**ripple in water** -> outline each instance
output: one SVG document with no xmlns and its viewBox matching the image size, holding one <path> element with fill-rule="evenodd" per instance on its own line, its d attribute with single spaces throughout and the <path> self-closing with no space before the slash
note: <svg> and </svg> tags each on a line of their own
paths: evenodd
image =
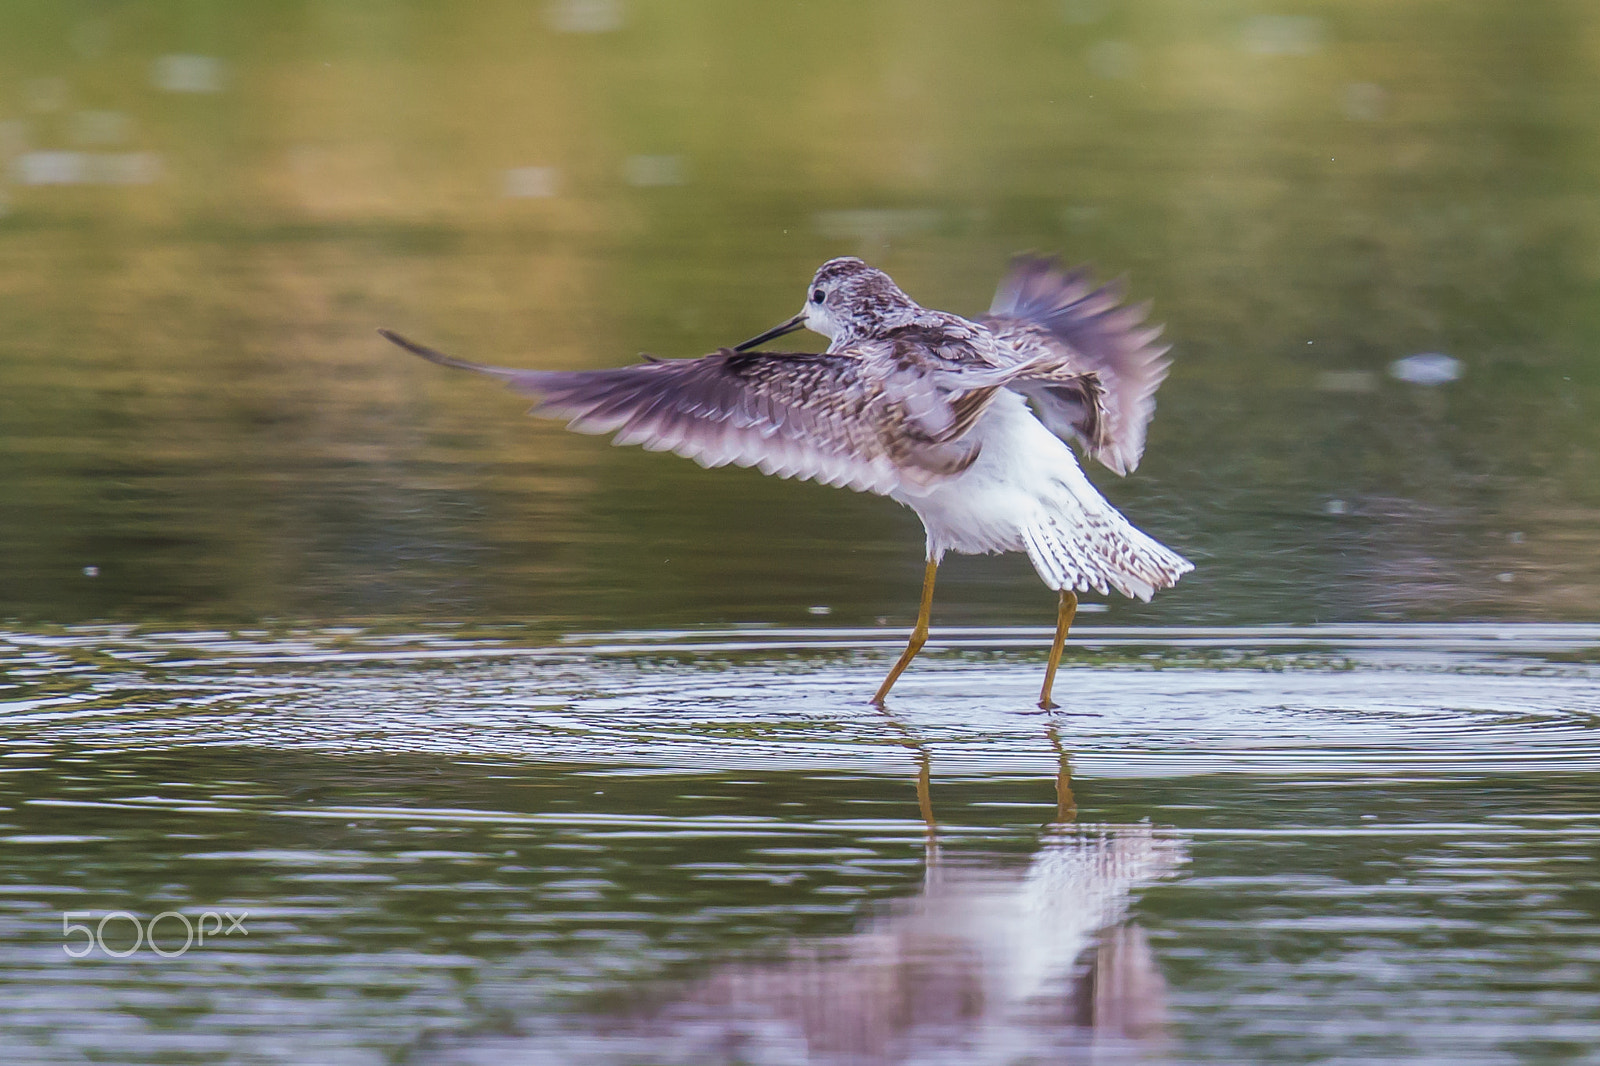
<svg viewBox="0 0 1600 1066">
<path fill-rule="evenodd" d="M 0 703 L 0 720 L 36 738 L 123 748 L 203 743 L 346 752 L 472 755 L 694 768 L 730 766 L 880 768 L 898 765 L 904 725 L 938 753 L 944 773 L 1044 772 L 1049 767 L 1036 742 L 1039 717 L 1032 705 L 1046 629 L 996 629 L 941 632 L 893 703 L 893 724 L 865 702 L 901 638 L 864 630 L 770 630 L 598 635 L 537 647 L 435 634 L 379 636 L 341 628 L 268 639 L 217 633 L 134 635 L 91 630 L 49 638 L 10 634 L 4 662 L 17 695 Z M 1197 630 L 1082 629 L 1064 680 L 1060 720 L 1083 773 L 1122 774 L 1496 771 L 1592 768 L 1600 751 L 1594 728 L 1600 708 L 1594 652 L 1600 645 L 1600 626 L 1295 627 Z"/>
<path fill-rule="evenodd" d="M 380 634 L 348 629 L 269 634 L 80 630 L 0 639 L 0 979 L 10 988 L 0 1046 L 16 1062 L 674 1062 L 1355 1061 L 1578 1061 L 1599 1042 L 1600 822 L 1594 811 L 1597 628 L 1565 626 L 1150 631 L 1085 629 L 1058 686 L 1064 712 L 1035 712 L 1044 630 L 954 631 L 900 683 L 890 715 L 865 705 L 899 640 L 879 631 L 742 631 L 601 635 L 533 646 L 503 634 Z M 62 914 L 221 910 L 248 914 L 249 933 L 181 955 L 67 958 Z"/>
</svg>

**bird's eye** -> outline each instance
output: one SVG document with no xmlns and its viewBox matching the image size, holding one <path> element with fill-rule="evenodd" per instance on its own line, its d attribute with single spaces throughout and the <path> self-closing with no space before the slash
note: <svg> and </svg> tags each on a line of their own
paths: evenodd
<svg viewBox="0 0 1600 1066">
<path fill-rule="evenodd" d="M 826 294 L 824 290 L 818 287 L 812 294 L 812 303 L 821 304 L 825 301 Z"/>
</svg>

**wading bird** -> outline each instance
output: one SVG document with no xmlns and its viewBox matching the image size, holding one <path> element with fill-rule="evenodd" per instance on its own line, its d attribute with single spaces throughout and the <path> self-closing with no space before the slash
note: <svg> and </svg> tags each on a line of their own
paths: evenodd
<svg viewBox="0 0 1600 1066">
<path fill-rule="evenodd" d="M 1144 600 L 1192 569 L 1192 564 L 1131 525 L 1088 481 L 1063 437 L 1120 475 L 1139 463 L 1156 390 L 1170 365 L 1142 306 L 1123 307 L 1118 286 L 1095 287 L 1086 271 L 1063 272 L 1052 259 L 1023 256 L 1001 284 L 988 314 L 975 321 L 919 306 L 882 272 L 853 257 L 833 258 L 815 272 L 801 313 L 755 338 L 698 359 L 664 360 L 594 371 L 538 371 L 488 366 L 456 359 L 383 329 L 379 333 L 402 348 L 437 363 L 499 377 L 515 390 L 538 397 L 533 413 L 567 419 L 570 428 L 695 459 L 706 467 L 733 464 L 888 496 L 914 509 L 927 531 L 926 567 L 919 614 L 908 645 L 872 699 L 879 705 L 927 639 L 936 570 L 944 554 L 1025 551 L 1045 584 L 1059 593 L 1057 624 L 1038 706 L 1052 709 L 1052 686 L 1080 591 L 1109 589 Z M 824 354 L 753 351 L 759 344 L 806 327 L 831 341 Z"/>
</svg>

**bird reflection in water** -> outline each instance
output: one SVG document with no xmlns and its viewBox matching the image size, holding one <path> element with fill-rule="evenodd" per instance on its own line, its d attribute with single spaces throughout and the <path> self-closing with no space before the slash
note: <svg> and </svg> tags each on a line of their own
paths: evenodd
<svg viewBox="0 0 1600 1066">
<path fill-rule="evenodd" d="M 932 753 L 909 729 L 883 711 L 917 760 L 916 794 L 927 831 L 925 886 L 915 897 L 898 901 L 849 936 L 799 938 L 758 961 L 729 962 L 694 980 L 657 986 L 632 1007 L 605 1014 L 572 1015 L 524 1026 L 524 1036 L 456 1047 L 440 1057 L 450 1063 L 506 1062 L 819 1064 L 990 1063 L 1045 1061 L 1068 1063 L 1150 1062 L 1165 1057 L 1165 987 L 1143 931 L 1127 917 L 1135 890 L 1172 873 L 1187 860 L 1182 840 L 1149 824 L 1078 824 L 1068 756 L 1053 725 L 1047 734 L 1058 756 L 1057 809 L 1028 865 L 996 855 L 942 854 L 931 795 Z"/>
</svg>

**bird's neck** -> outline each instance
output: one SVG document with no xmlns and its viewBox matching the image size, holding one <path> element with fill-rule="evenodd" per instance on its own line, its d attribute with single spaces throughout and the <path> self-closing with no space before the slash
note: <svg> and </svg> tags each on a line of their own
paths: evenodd
<svg viewBox="0 0 1600 1066">
<path fill-rule="evenodd" d="M 859 314 L 843 324 L 833 339 L 832 347 L 837 348 L 859 341 L 880 337 L 892 330 L 917 323 L 929 313 L 908 299 L 905 303 L 873 308 L 869 313 Z"/>
</svg>

